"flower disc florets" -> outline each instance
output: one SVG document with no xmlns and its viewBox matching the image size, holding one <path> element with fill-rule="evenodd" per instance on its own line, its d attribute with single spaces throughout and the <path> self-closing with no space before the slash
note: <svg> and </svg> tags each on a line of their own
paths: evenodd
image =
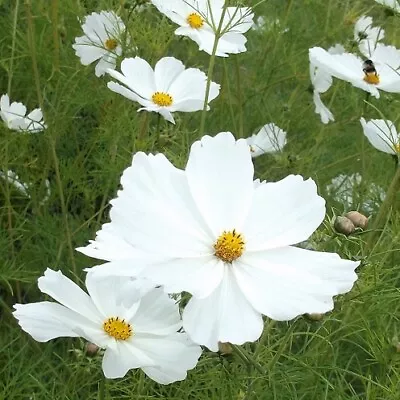
<svg viewBox="0 0 400 400">
<path fill-rule="evenodd" d="M 103 328 L 106 333 L 110 336 L 118 340 L 128 340 L 133 334 L 132 326 L 123 319 L 119 319 L 119 317 L 112 317 L 108 319 L 103 323 Z"/>
<path fill-rule="evenodd" d="M 230 263 L 235 260 L 239 258 L 244 252 L 245 243 L 242 235 L 238 233 L 234 230 L 232 231 L 224 231 L 219 237 L 214 245 L 215 252 L 215 256 L 219 258 L 223 261 Z"/>
<path fill-rule="evenodd" d="M 202 17 L 197 13 L 192 13 L 187 17 L 187 21 L 190 26 L 195 29 L 199 29 L 204 25 L 204 21 Z"/>
</svg>

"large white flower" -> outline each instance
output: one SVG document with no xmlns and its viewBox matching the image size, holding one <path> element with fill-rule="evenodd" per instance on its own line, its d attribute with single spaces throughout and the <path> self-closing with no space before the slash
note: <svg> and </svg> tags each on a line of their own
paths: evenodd
<svg viewBox="0 0 400 400">
<path fill-rule="evenodd" d="M 315 113 L 319 114 L 323 123 L 326 124 L 330 121 L 334 121 L 334 117 L 330 110 L 326 107 L 324 103 L 322 102 L 320 94 L 326 92 L 332 85 L 333 81 L 332 77 L 328 72 L 323 69 L 316 67 L 310 58 L 310 77 L 313 87 L 313 99 L 315 107 Z M 338 44 L 327 49 L 329 54 L 342 54 L 346 51 L 343 46 Z"/>
<path fill-rule="evenodd" d="M 388 7 L 394 10 L 395 11 L 400 13 L 400 3 L 397 1 L 399 0 L 374 0 L 378 3 Z"/>
<path fill-rule="evenodd" d="M 108 82 L 108 88 L 117 93 L 133 101 L 140 103 L 143 107 L 137 111 L 145 110 L 151 112 L 156 112 L 160 114 L 167 120 L 174 123 L 174 119 L 172 113 L 177 111 L 184 112 L 191 112 L 203 110 L 206 90 L 207 77 L 201 70 L 194 68 L 190 68 L 186 69 L 182 62 L 172 57 L 165 57 L 158 61 L 154 69 L 144 60 L 138 57 L 124 59 L 121 64 L 121 69 L 122 73 L 110 70 L 108 72 L 112 77 L 120 81 L 124 85 L 114 82 Z M 218 96 L 220 86 L 212 81 L 208 101 L 211 101 Z"/>
<path fill-rule="evenodd" d="M 76 38 L 73 47 L 82 64 L 87 65 L 99 60 L 95 68 L 95 73 L 97 77 L 103 76 L 108 69 L 115 69 L 117 56 L 120 56 L 122 52 L 121 42 L 126 28 L 121 18 L 113 12 L 102 11 L 99 13 L 93 13 L 85 17 L 82 27 L 84 35 Z"/>
<path fill-rule="evenodd" d="M 392 46 L 386 46 L 378 43 L 372 55 L 370 60 L 367 60 L 367 64 L 359 57 L 351 53 L 335 54 L 330 54 L 322 48 L 316 47 L 310 49 L 310 62 L 330 75 L 349 82 L 354 86 L 364 90 L 379 98 L 379 89 L 384 91 L 397 93 L 400 92 L 400 51 Z"/>
<path fill-rule="evenodd" d="M 223 14 L 224 0 L 171 0 L 167 1 L 163 0 L 151 0 L 158 10 L 164 14 L 175 23 L 181 26 L 175 32 L 176 35 L 188 36 L 199 45 L 199 49 L 211 54 L 214 46 L 216 32 L 220 23 Z M 249 30 L 253 25 L 254 15 L 248 7 L 227 7 L 225 15 L 223 20 L 221 33 L 224 33 L 219 39 L 216 51 L 217 56 L 227 57 L 230 53 L 234 54 L 246 51 L 245 43 L 248 41 L 243 34 Z"/>
<path fill-rule="evenodd" d="M 388 120 L 377 119 L 373 119 L 367 122 L 363 117 L 360 120 L 365 135 L 368 139 L 372 146 L 381 151 L 386 153 L 395 155 L 400 153 L 400 138 L 395 126 L 392 121 Z"/>
<path fill-rule="evenodd" d="M 379 27 L 372 27 L 373 21 L 372 17 L 366 16 L 362 16 L 356 21 L 354 29 L 354 39 L 358 44 L 359 50 L 365 57 L 370 58 L 374 51 L 378 42 L 384 38 L 384 30 Z"/>
<path fill-rule="evenodd" d="M 0 117 L 5 123 L 9 129 L 14 130 L 21 131 L 25 131 L 33 133 L 41 131 L 45 129 L 46 127 L 43 120 L 43 114 L 40 108 L 35 109 L 26 116 L 27 111 L 26 107 L 21 103 L 17 102 L 13 102 L 10 104 L 9 96 L 6 94 L 1 96 L 0 103 Z"/>
<path fill-rule="evenodd" d="M 358 263 L 341 259 L 337 254 L 305 250 L 292 246 L 309 238 L 325 217 L 325 202 L 317 193 L 317 188 L 313 180 L 291 175 L 278 182 L 253 181 L 254 168 L 246 139 L 236 141 L 231 133 L 221 133 L 213 137 L 206 136 L 193 144 L 185 171 L 176 168 L 162 155 L 135 154 L 132 165 L 124 173 L 121 179 L 123 190 L 119 191 L 118 198 L 112 201 L 111 222 L 105 226 L 106 235 L 100 232 L 101 239 L 78 251 L 112 261 L 90 270 L 97 275 L 143 276 L 165 286 L 167 292 L 189 291 L 193 295 L 183 313 L 183 327 L 195 342 L 216 350 L 218 341 L 239 344 L 258 339 L 263 329 L 262 313 L 276 320 L 289 320 L 303 313 L 325 313 L 333 308 L 332 296 L 349 291 L 356 279 L 354 271 Z"/>
<path fill-rule="evenodd" d="M 248 138 L 246 140 L 250 148 L 253 159 L 254 158 L 266 153 L 270 153 L 277 152 L 282 150 L 286 143 L 286 132 L 273 123 L 270 123 L 263 126 L 257 134 L 255 134 Z"/>
<path fill-rule="evenodd" d="M 118 278 L 96 279 L 89 273 L 86 278 L 86 285 L 89 295 L 59 271 L 47 269 L 43 277 L 39 278 L 38 285 L 41 291 L 55 299 L 58 303 L 48 301 L 28 304 L 16 304 L 14 314 L 23 330 L 27 332 L 37 341 L 44 342 L 60 337 L 82 337 L 102 348 L 106 349 L 102 365 L 106 378 L 116 378 L 125 376 L 129 369 L 140 368 L 153 380 L 165 384 L 185 379 L 188 370 L 194 368 L 201 353 L 201 348 L 190 341 L 186 334 L 176 332 L 182 327 L 178 306 L 160 289 L 153 289 L 139 299 L 130 294 L 137 286 L 129 286 L 133 282 Z"/>
</svg>

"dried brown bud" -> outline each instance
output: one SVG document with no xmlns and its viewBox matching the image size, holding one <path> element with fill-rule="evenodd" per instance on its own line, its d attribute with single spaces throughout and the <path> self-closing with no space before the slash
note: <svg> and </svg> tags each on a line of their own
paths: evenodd
<svg viewBox="0 0 400 400">
<path fill-rule="evenodd" d="M 227 355 L 232 354 L 233 350 L 233 349 L 230 343 L 228 342 L 218 342 L 218 350 L 221 354 L 222 355 Z"/>
<path fill-rule="evenodd" d="M 92 343 L 88 342 L 85 347 L 85 351 L 86 355 L 90 357 L 94 357 L 97 353 L 99 351 L 99 347 L 96 345 Z"/>
<path fill-rule="evenodd" d="M 355 226 L 352 221 L 348 218 L 343 216 L 337 216 L 334 223 L 334 227 L 336 231 L 343 234 L 348 236 L 348 235 L 352 234 L 355 230 Z"/>
<path fill-rule="evenodd" d="M 351 211 L 347 213 L 344 216 L 351 220 L 355 227 L 357 227 L 363 229 L 363 230 L 367 228 L 368 222 L 368 218 L 364 215 L 357 211 Z"/>
<path fill-rule="evenodd" d="M 312 313 L 310 314 L 306 314 L 307 318 L 313 321 L 321 321 L 323 319 L 324 315 L 325 314 L 316 313 Z"/>
</svg>

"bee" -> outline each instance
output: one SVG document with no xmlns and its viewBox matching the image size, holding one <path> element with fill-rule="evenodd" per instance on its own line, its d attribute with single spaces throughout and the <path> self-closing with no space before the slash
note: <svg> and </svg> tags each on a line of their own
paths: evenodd
<svg viewBox="0 0 400 400">
<path fill-rule="evenodd" d="M 372 60 L 368 59 L 364 61 L 363 66 L 363 71 L 365 74 L 364 80 L 369 83 L 374 84 L 380 83 L 379 82 L 379 76 Z"/>
</svg>

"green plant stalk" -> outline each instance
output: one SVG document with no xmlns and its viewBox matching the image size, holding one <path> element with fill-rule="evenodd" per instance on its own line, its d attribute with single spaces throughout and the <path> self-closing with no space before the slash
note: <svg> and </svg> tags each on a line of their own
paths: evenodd
<svg viewBox="0 0 400 400">
<path fill-rule="evenodd" d="M 51 19 L 52 27 L 54 52 L 53 63 L 53 69 L 58 72 L 59 72 L 60 67 L 59 58 L 59 43 L 58 22 L 58 0 L 52 0 L 51 7 Z"/>
<path fill-rule="evenodd" d="M 266 374 L 265 370 L 262 367 L 259 363 L 254 360 L 254 358 L 239 346 L 232 344 L 231 345 L 235 352 L 246 364 L 251 366 L 255 368 L 260 374 L 265 376 Z"/>
<path fill-rule="evenodd" d="M 244 136 L 244 127 L 243 106 L 243 101 L 241 79 L 240 71 L 240 67 L 238 59 L 238 57 L 235 57 L 236 82 L 237 90 L 238 101 L 239 107 L 238 106 L 239 127 L 239 132 L 237 132 L 239 138 L 243 138 Z"/>
<path fill-rule="evenodd" d="M 219 40 L 221 36 L 222 26 L 225 16 L 228 5 L 225 3 L 219 24 L 217 29 L 215 33 L 215 38 L 212 51 L 210 58 L 207 76 L 206 90 L 205 95 L 204 104 L 201 117 L 199 132 L 199 137 L 203 136 L 205 129 L 205 125 L 206 117 L 208 106 L 208 102 L 212 80 L 216 57 L 216 52 Z"/>
<path fill-rule="evenodd" d="M 98 400 L 105 400 L 106 398 L 106 393 L 105 395 L 106 390 L 105 385 L 106 387 L 105 383 L 106 377 L 105 379 L 104 374 L 98 384 Z"/>
<path fill-rule="evenodd" d="M 368 240 L 366 246 L 366 251 L 370 250 L 371 246 L 372 246 L 378 230 L 384 225 L 387 219 L 391 209 L 393 205 L 397 194 L 400 188 L 400 165 L 398 165 L 396 172 L 389 187 L 387 192 L 386 197 L 381 206 L 371 228 L 371 232 Z"/>
<path fill-rule="evenodd" d="M 68 216 L 59 167 L 59 163 L 56 151 L 55 142 L 53 138 L 49 136 L 51 155 L 53 159 L 56 176 L 56 180 L 59 192 L 62 212 L 64 221 L 65 229 L 71 262 L 75 280 L 77 280 L 77 269 L 74 257 L 74 248 L 72 244 L 72 239 L 69 225 Z M 43 97 L 41 91 L 40 79 L 36 56 L 36 52 L 34 40 L 34 26 L 31 9 L 31 0 L 25 0 L 27 21 L 27 36 L 31 59 L 35 85 L 39 104 L 43 112 L 44 110 L 43 106 L 44 104 Z"/>
</svg>

